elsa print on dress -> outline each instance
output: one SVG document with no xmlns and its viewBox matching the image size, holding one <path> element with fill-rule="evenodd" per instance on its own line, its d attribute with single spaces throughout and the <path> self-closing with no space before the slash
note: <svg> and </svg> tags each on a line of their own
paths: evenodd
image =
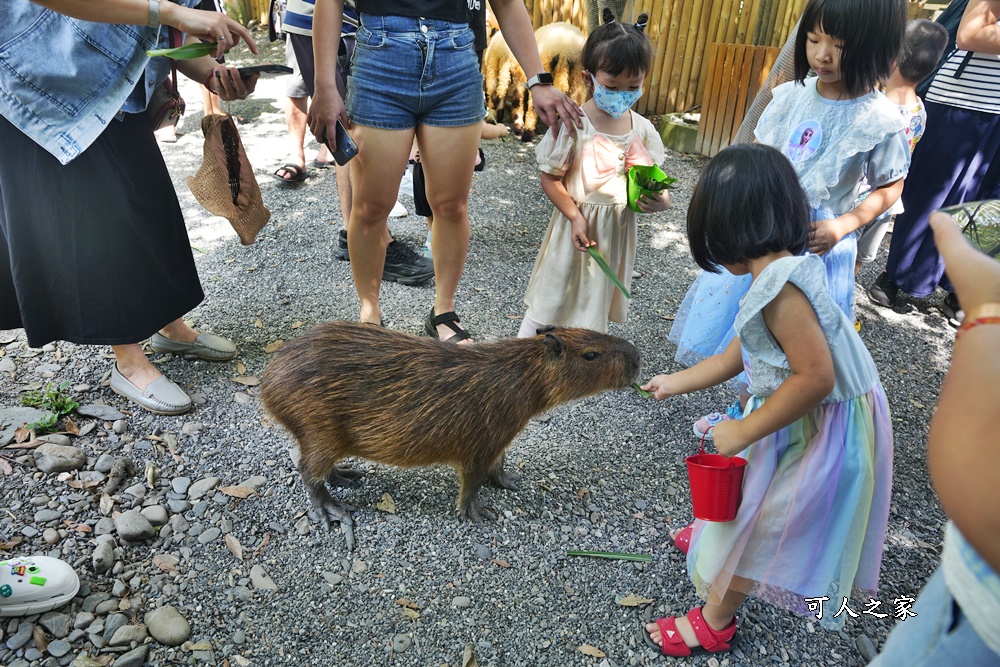
<svg viewBox="0 0 1000 667">
<path fill-rule="evenodd" d="M 802 162 L 812 156 L 820 146 L 822 142 L 822 131 L 818 122 L 814 120 L 806 120 L 798 125 L 792 132 L 787 143 L 787 154 L 792 163 Z"/>
</svg>

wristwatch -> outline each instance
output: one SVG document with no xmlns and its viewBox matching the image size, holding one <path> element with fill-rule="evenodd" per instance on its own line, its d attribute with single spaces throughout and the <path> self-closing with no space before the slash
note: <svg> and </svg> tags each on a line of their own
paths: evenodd
<svg viewBox="0 0 1000 667">
<path fill-rule="evenodd" d="M 149 10 L 148 27 L 157 28 L 160 26 L 159 9 L 159 4 L 160 0 L 149 0 Z"/>
<path fill-rule="evenodd" d="M 552 85 L 554 82 L 553 75 L 548 72 L 540 72 L 526 81 L 525 86 L 528 90 L 529 89 L 538 84 L 547 85 Z"/>
</svg>

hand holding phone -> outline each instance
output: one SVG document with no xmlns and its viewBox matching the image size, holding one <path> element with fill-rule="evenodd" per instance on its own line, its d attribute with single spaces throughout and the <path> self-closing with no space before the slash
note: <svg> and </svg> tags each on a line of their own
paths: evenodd
<svg viewBox="0 0 1000 667">
<path fill-rule="evenodd" d="M 336 122 L 336 140 L 335 145 L 331 145 L 325 132 L 321 140 L 326 145 L 337 164 L 343 166 L 358 154 L 358 147 L 348 133 L 342 122 L 338 119 Z"/>
</svg>

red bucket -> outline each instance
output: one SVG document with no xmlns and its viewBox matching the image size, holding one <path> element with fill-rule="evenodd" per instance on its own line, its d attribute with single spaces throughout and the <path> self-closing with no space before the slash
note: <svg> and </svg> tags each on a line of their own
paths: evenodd
<svg viewBox="0 0 1000 667">
<path fill-rule="evenodd" d="M 706 454 L 702 445 L 699 454 L 686 457 L 691 492 L 694 517 L 705 521 L 724 522 L 735 519 L 741 500 L 741 492 L 745 468 L 747 461 L 740 457 L 726 457 L 720 454 Z"/>
</svg>

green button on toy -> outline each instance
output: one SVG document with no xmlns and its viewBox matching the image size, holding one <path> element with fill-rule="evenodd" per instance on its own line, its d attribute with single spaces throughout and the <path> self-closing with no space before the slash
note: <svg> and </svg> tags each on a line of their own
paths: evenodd
<svg viewBox="0 0 1000 667">
<path fill-rule="evenodd" d="M 46 582 L 46 578 L 39 576 L 34 576 L 30 578 L 29 583 L 33 585 L 44 586 Z"/>
</svg>

